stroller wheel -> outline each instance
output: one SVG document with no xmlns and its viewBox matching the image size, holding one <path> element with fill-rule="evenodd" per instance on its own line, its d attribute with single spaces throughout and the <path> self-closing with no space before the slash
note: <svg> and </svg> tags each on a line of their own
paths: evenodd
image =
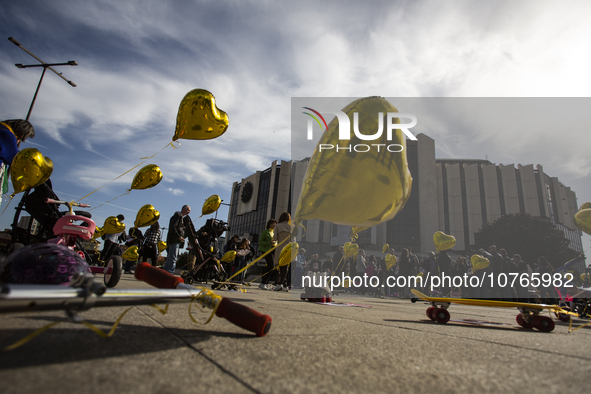
<svg viewBox="0 0 591 394">
<path fill-rule="evenodd" d="M 108 288 L 112 288 L 116 286 L 120 279 L 122 272 L 122 260 L 120 256 L 112 256 L 106 265 L 107 268 L 112 268 L 111 274 L 104 274 L 104 283 Z"/>
<path fill-rule="evenodd" d="M 193 282 L 193 277 L 189 276 L 185 276 L 187 277 L 184 277 L 184 283 L 187 284 L 191 285 Z"/>
</svg>

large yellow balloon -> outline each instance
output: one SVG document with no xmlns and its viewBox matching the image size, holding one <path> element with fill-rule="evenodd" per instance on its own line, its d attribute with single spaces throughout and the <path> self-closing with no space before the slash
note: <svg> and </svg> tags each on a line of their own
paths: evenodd
<svg viewBox="0 0 591 394">
<path fill-rule="evenodd" d="M 292 242 L 283 247 L 281 251 L 278 264 L 279 267 L 284 266 L 290 264 L 294 260 L 298 253 L 299 249 L 299 245 L 295 242 Z"/>
<path fill-rule="evenodd" d="M 159 253 L 161 253 L 165 250 L 167 249 L 167 243 L 164 241 L 159 241 L 157 245 Z"/>
<path fill-rule="evenodd" d="M 223 262 L 230 262 L 234 261 L 237 255 L 237 252 L 233 250 L 228 250 L 223 256 L 221 260 Z"/>
<path fill-rule="evenodd" d="M 346 242 L 344 245 L 344 254 L 345 258 L 349 258 L 352 257 L 358 252 L 359 248 L 358 244 L 350 242 Z"/>
<path fill-rule="evenodd" d="M 407 162 L 406 149 L 406 139 L 402 130 L 393 129 L 391 141 L 387 139 L 386 122 L 384 118 L 382 136 L 372 141 L 361 140 L 352 131 L 350 140 L 339 140 L 339 123 L 336 118 L 331 121 L 319 142 L 309 164 L 295 214 L 295 220 L 318 219 L 340 224 L 352 226 L 356 232 L 391 219 L 401 210 L 410 195 L 412 180 Z M 358 99 L 342 110 L 349 116 L 351 126 L 354 126 L 354 113 L 358 113 L 359 133 L 372 136 L 378 129 L 378 113 L 382 113 L 385 119 L 388 112 L 399 112 L 396 108 L 383 98 L 377 97 Z M 355 151 L 356 144 L 364 144 L 371 147 L 368 152 Z M 386 147 L 397 147 L 402 152 L 390 152 Z M 332 146 L 336 148 L 319 150 L 321 146 Z M 395 118 L 395 123 L 401 123 Z"/>
<path fill-rule="evenodd" d="M 10 168 L 10 174 L 15 195 L 16 194 L 28 190 L 45 182 L 50 178 L 53 170 L 53 162 L 48 158 L 43 156 L 40 151 L 34 148 L 25 148 L 18 153 L 14 158 Z"/>
<path fill-rule="evenodd" d="M 125 231 L 125 224 L 120 222 L 119 221 L 116 216 L 111 216 L 104 220 L 105 221 L 103 226 L 105 234 L 116 234 Z"/>
<path fill-rule="evenodd" d="M 576 225 L 579 229 L 587 234 L 591 235 L 591 208 L 587 208 L 578 211 L 574 216 L 574 220 Z"/>
<path fill-rule="evenodd" d="M 384 244 L 382 249 L 382 253 L 386 253 L 389 252 L 390 248 L 389 244 L 385 243 L 387 244 Z"/>
<path fill-rule="evenodd" d="M 392 268 L 396 263 L 397 261 L 397 257 L 394 255 L 389 254 L 385 256 L 385 258 L 386 266 L 388 270 Z"/>
<path fill-rule="evenodd" d="M 437 231 L 433 236 L 433 241 L 437 251 L 442 251 L 450 249 L 455 246 L 456 242 L 455 236 L 447 235 L 441 231 Z"/>
<path fill-rule="evenodd" d="M 217 195 L 213 195 L 206 199 L 206 200 L 202 208 L 202 215 L 200 216 L 212 214 L 217 211 L 221 204 L 221 198 Z"/>
<path fill-rule="evenodd" d="M 139 257 L 138 248 L 139 247 L 134 245 L 130 247 L 122 254 L 122 258 L 130 261 L 134 261 L 138 259 Z"/>
<path fill-rule="evenodd" d="M 157 165 L 151 164 L 144 167 L 137 172 L 132 182 L 131 187 L 132 190 L 141 190 L 150 188 L 155 186 L 163 179 L 163 175 L 160 169 Z"/>
<path fill-rule="evenodd" d="M 134 224 L 135 228 L 139 228 L 151 225 L 158 221 L 160 217 L 159 211 L 154 208 L 152 204 L 146 204 L 140 208 L 136 216 Z"/>
<path fill-rule="evenodd" d="M 591 208 L 591 202 L 584 202 L 586 203 L 582 204 L 579 210 L 582 210 Z"/>
<path fill-rule="evenodd" d="M 186 94 L 182 100 L 178 111 L 176 125 L 175 134 L 172 140 L 175 141 L 180 138 L 185 139 L 191 139 L 204 140 L 216 138 L 223 134 L 227 130 L 229 123 L 228 115 L 216 106 L 215 97 L 209 91 L 202 89 L 194 89 Z"/>
<path fill-rule="evenodd" d="M 474 272 L 475 271 L 483 269 L 489 266 L 490 262 L 487 258 L 476 254 L 471 256 L 471 261 Z"/>
</svg>

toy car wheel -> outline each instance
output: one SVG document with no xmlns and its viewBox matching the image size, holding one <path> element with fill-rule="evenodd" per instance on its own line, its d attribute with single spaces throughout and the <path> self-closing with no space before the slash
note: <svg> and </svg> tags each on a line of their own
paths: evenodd
<svg viewBox="0 0 591 394">
<path fill-rule="evenodd" d="M 450 318 L 450 315 L 446 308 L 436 308 L 433 314 L 435 318 L 435 320 L 439 323 L 444 324 L 448 322 Z"/>
<path fill-rule="evenodd" d="M 549 332 L 553 331 L 555 327 L 555 323 L 554 322 L 550 317 L 544 316 L 538 316 L 536 320 L 536 325 L 535 327 L 539 330 L 543 332 Z"/>
<path fill-rule="evenodd" d="M 107 263 L 105 268 L 111 268 L 111 274 L 104 274 L 104 283 L 108 288 L 112 288 L 116 286 L 121 278 L 122 270 L 122 260 L 120 256 L 112 256 Z"/>
<path fill-rule="evenodd" d="M 522 314 L 521 313 L 516 316 L 516 320 L 517 324 L 524 328 L 530 329 L 534 327 L 533 324 L 529 323 L 526 322 Z"/>
<path fill-rule="evenodd" d="M 435 308 L 434 307 L 430 307 L 426 310 L 426 314 L 429 319 L 434 321 L 435 320 L 432 314 L 432 313 Z"/>
<path fill-rule="evenodd" d="M 563 322 L 569 322 L 570 320 L 570 319 L 569 315 L 562 313 L 558 313 L 554 312 L 555 315 L 557 319 Z"/>
</svg>

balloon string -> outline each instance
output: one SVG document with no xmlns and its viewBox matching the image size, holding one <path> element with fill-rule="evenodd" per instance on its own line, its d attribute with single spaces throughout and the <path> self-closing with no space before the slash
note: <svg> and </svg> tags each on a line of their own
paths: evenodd
<svg viewBox="0 0 591 394">
<path fill-rule="evenodd" d="M 189 316 L 193 322 L 197 324 L 201 324 L 194 318 L 191 312 L 191 308 L 193 307 L 194 303 L 198 302 L 202 307 L 207 307 L 213 310 L 212 311 L 208 319 L 204 324 L 208 324 L 212 319 L 221 303 L 222 297 L 216 294 L 210 290 L 203 289 L 198 295 L 194 296 L 189 306 L 188 310 Z M 197 307 L 194 308 L 204 313 L 208 311 L 206 311 Z"/>
<path fill-rule="evenodd" d="M 0 217 L 2 216 L 8 207 L 14 196 L 14 194 L 10 196 L 8 200 L 8 203 L 6 203 L 5 207 L 0 215 Z"/>
<path fill-rule="evenodd" d="M 97 206 L 91 208 L 87 210 L 90 211 L 91 211 L 95 209 L 99 208 L 104 205 L 107 204 L 108 204 L 117 199 L 121 197 L 129 194 L 131 190 L 130 188 L 127 192 L 112 199 L 108 201 L 104 202 Z"/>
<path fill-rule="evenodd" d="M 149 159 L 152 158 L 165 149 L 169 146 L 171 146 L 176 149 L 172 141 L 171 143 L 169 143 L 164 147 L 160 150 L 151 156 L 142 158 L 140 158 L 140 160 L 144 160 L 138 164 L 122 174 L 91 192 L 78 200 L 76 201 L 79 202 L 111 183 L 127 174 L 143 164 Z M 180 142 L 179 145 L 180 147 Z"/>
<path fill-rule="evenodd" d="M 230 280 L 241 273 L 245 271 L 261 260 L 264 257 L 281 245 L 285 243 L 286 241 L 290 239 L 290 237 L 287 237 L 282 241 L 278 244 L 270 249 L 266 252 L 257 258 L 246 266 L 235 273 L 229 278 L 224 282 L 220 283 L 223 284 L 230 283 Z"/>
<path fill-rule="evenodd" d="M 11 345 L 0 349 L 0 353 L 9 351 L 17 348 L 27 343 L 45 331 L 63 322 L 64 321 L 57 321 L 44 326 Z M 117 319 L 111 328 L 108 334 L 104 333 L 104 332 L 94 325 L 90 323 L 85 321 L 81 321 L 80 323 L 86 326 L 94 332 L 100 336 L 104 338 L 111 337 L 114 333 L 116 329 L 120 322 L 127 312 L 134 307 L 130 307 L 122 313 Z"/>
</svg>

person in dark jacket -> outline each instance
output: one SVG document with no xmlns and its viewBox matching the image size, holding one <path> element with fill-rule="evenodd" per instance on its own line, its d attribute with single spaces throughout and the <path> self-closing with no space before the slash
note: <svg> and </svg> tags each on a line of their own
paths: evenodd
<svg viewBox="0 0 591 394">
<path fill-rule="evenodd" d="M 167 260 L 163 269 L 173 274 L 175 270 L 177 261 L 179 256 L 179 250 L 182 244 L 184 246 L 185 238 L 185 225 L 183 221 L 183 218 L 190 213 L 191 209 L 188 205 L 184 205 L 181 210 L 176 212 L 170 219 L 167 237 Z"/>
</svg>

